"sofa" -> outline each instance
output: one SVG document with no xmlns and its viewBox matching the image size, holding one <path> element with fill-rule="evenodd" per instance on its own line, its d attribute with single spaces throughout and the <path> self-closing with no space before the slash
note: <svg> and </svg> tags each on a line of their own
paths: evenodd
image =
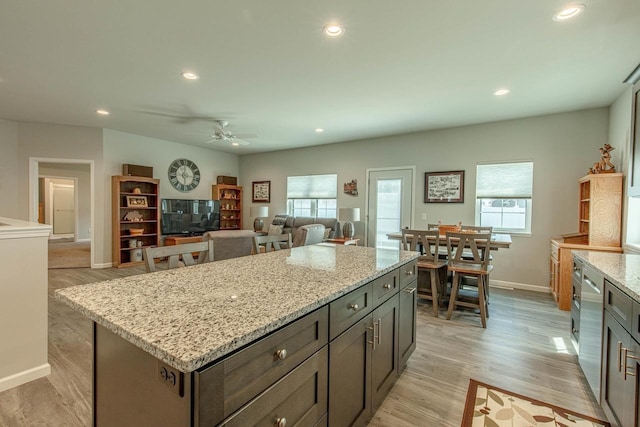
<svg viewBox="0 0 640 427">
<path fill-rule="evenodd" d="M 299 227 L 315 224 L 322 224 L 326 229 L 330 229 L 327 238 L 342 238 L 342 233 L 339 221 L 335 218 L 296 217 L 285 215 L 276 215 L 269 227 L 269 232 L 273 234 L 274 227 L 282 226 L 282 233 L 291 233 L 294 240 Z"/>
</svg>

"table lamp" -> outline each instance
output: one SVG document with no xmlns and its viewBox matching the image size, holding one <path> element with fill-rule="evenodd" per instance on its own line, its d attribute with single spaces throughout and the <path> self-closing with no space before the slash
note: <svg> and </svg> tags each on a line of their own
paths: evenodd
<svg viewBox="0 0 640 427">
<path fill-rule="evenodd" d="M 264 222 L 262 218 L 268 217 L 269 213 L 268 212 L 268 206 L 262 206 L 258 207 L 250 207 L 250 216 L 255 217 L 254 224 L 254 232 L 262 231 L 264 226 Z"/>
<path fill-rule="evenodd" d="M 343 237 L 347 239 L 353 238 L 355 234 L 355 229 L 354 224 L 350 221 L 360 221 L 360 208 L 339 208 L 339 220 L 344 221 L 343 230 Z"/>
</svg>

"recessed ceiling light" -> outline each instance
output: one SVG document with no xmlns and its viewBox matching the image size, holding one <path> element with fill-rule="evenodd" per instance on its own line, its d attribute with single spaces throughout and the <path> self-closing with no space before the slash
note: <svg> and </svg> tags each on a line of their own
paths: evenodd
<svg viewBox="0 0 640 427">
<path fill-rule="evenodd" d="M 345 31 L 344 27 L 338 24 L 330 24 L 323 27 L 323 32 L 326 36 L 334 38 L 339 37 L 343 35 Z"/>
<path fill-rule="evenodd" d="M 324 132 L 324 129 L 320 128 L 317 128 L 316 127 L 315 132 L 320 133 Z"/>
<path fill-rule="evenodd" d="M 583 4 L 572 4 L 557 12 L 553 17 L 553 21 L 564 21 L 572 18 L 578 15 L 587 7 Z"/>
<path fill-rule="evenodd" d="M 110 113 L 108 110 L 102 109 L 97 109 L 95 112 L 99 115 L 107 116 L 111 114 Z"/>
<path fill-rule="evenodd" d="M 197 80 L 199 79 L 199 75 L 195 73 L 191 72 L 182 72 L 181 74 L 185 79 L 190 80 Z"/>
<path fill-rule="evenodd" d="M 508 89 L 498 89 L 500 90 L 496 90 L 494 93 L 495 96 L 502 96 L 506 95 L 511 91 Z"/>
</svg>

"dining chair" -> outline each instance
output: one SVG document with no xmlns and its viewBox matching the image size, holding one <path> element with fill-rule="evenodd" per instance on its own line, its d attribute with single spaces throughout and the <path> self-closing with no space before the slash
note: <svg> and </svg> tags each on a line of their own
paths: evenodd
<svg viewBox="0 0 640 427">
<path fill-rule="evenodd" d="M 278 251 L 282 249 L 290 249 L 292 246 L 292 242 L 291 233 L 284 233 L 286 234 L 275 235 L 255 236 L 253 240 L 253 254 L 267 253 L 273 251 Z"/>
<path fill-rule="evenodd" d="M 417 261 L 418 271 L 418 284 L 423 283 L 426 278 L 430 284 L 430 294 L 426 288 L 418 287 L 418 296 L 432 301 L 434 317 L 438 317 L 439 308 L 441 301 L 440 295 L 444 294 L 441 277 L 446 278 L 446 271 L 442 271 L 447 265 L 447 261 L 439 258 L 440 240 L 439 230 L 420 230 L 402 229 L 402 249 L 409 251 L 417 251 L 421 254 Z"/>
<path fill-rule="evenodd" d="M 451 292 L 447 314 L 447 320 L 451 319 L 453 311 L 457 306 L 472 308 L 479 308 L 482 326 L 486 329 L 486 320 L 489 316 L 488 310 L 487 279 L 493 267 L 489 263 L 488 255 L 491 233 L 457 233 L 451 232 L 446 235 L 447 252 L 451 255 L 448 265 L 448 271 L 453 273 L 452 277 Z M 477 285 L 477 295 L 469 295 L 461 290 L 462 277 L 475 277 Z M 466 252 L 472 256 L 462 256 Z"/>
<path fill-rule="evenodd" d="M 167 257 L 167 265 L 166 269 L 170 269 L 185 266 L 190 266 L 207 262 L 212 262 L 214 259 L 214 250 L 213 239 L 207 241 L 175 245 L 155 247 L 147 247 L 143 249 L 146 270 L 148 273 L 156 271 L 156 259 Z M 197 260 L 193 258 L 193 253 L 199 252 Z"/>
<path fill-rule="evenodd" d="M 461 231 L 464 232 L 487 233 L 492 235 L 493 231 L 493 226 L 479 226 L 463 225 Z M 463 286 L 477 286 L 475 279 L 467 276 L 462 278 L 462 282 Z M 490 294 L 490 279 L 487 275 L 486 282 L 486 291 L 488 297 Z M 488 251 L 489 263 L 490 265 L 493 260 L 493 256 L 492 256 L 489 248 L 485 248 Z M 463 252 L 463 257 L 472 258 L 471 254 L 467 251 Z"/>
</svg>

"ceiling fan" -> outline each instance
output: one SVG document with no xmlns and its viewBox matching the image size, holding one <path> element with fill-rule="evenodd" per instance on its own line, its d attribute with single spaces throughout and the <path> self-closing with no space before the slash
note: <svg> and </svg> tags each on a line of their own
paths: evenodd
<svg viewBox="0 0 640 427">
<path fill-rule="evenodd" d="M 221 141 L 230 143 L 232 145 L 236 146 L 245 145 L 249 145 L 249 142 L 243 140 L 249 138 L 255 138 L 258 136 L 255 134 L 235 134 L 225 128 L 229 122 L 225 120 L 215 120 L 213 124 L 213 133 L 209 136 L 212 138 L 204 142 L 208 143 L 217 142 Z"/>
</svg>

